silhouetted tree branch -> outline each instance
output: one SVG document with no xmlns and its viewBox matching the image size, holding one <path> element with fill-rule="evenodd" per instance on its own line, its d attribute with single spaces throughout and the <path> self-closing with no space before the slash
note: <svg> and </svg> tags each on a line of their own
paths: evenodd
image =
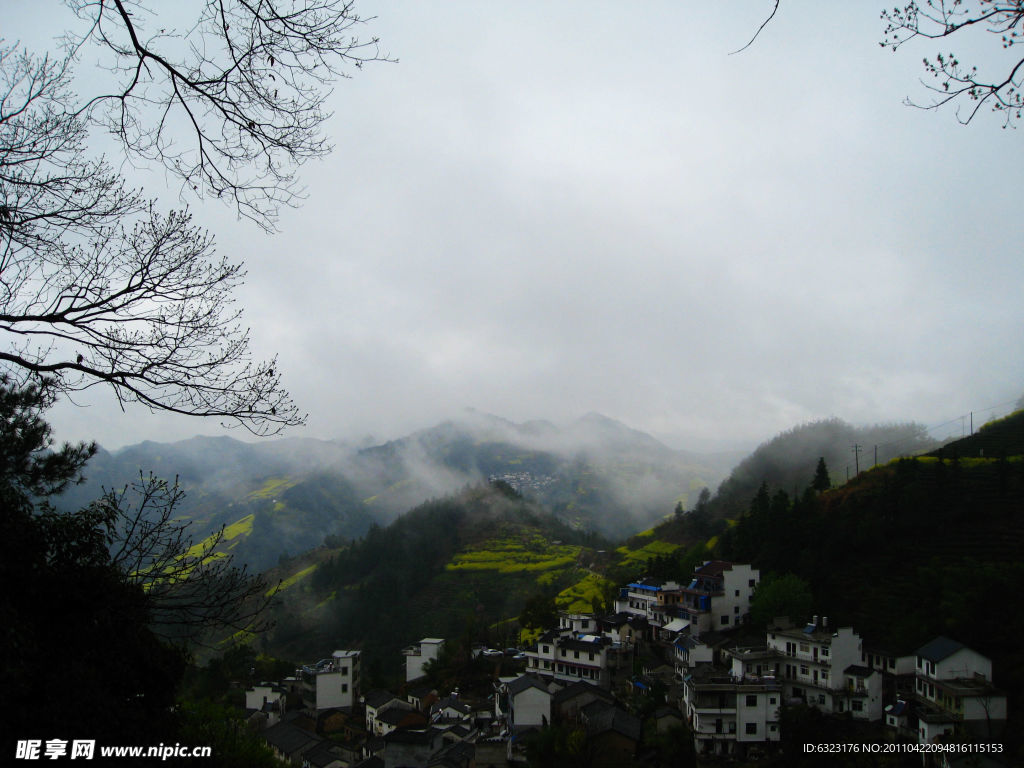
<svg viewBox="0 0 1024 768">
<path fill-rule="evenodd" d="M 293 205 L 299 197 L 295 173 L 302 162 L 331 150 L 321 132 L 330 83 L 347 68 L 380 58 L 376 39 L 364 42 L 350 35 L 361 22 L 349 3 L 335 0 L 207 0 L 197 20 L 180 32 L 168 26 L 140 0 L 69 0 L 83 27 L 64 35 L 62 58 L 37 57 L 15 46 L 0 47 L 0 336 L 0 370 L 15 380 L 46 377 L 53 392 L 66 393 L 108 384 L 120 403 L 138 402 L 154 410 L 224 419 L 262 436 L 305 421 L 282 386 L 275 361 L 251 362 L 248 335 L 231 295 L 245 275 L 240 266 L 216 255 L 211 236 L 194 226 L 187 211 L 160 212 L 105 161 L 89 153 L 89 128 L 101 126 L 119 138 L 130 157 L 157 162 L 197 194 L 231 198 L 239 213 L 270 229 L 280 204 Z M 81 93 L 72 84 L 72 65 L 89 50 L 111 74 L 98 94 Z"/>
<path fill-rule="evenodd" d="M 1024 27 L 1024 0 L 977 0 L 973 2 L 958 0 L 928 0 L 922 5 L 913 1 L 904 7 L 883 12 L 882 17 L 887 23 L 883 45 L 896 49 L 917 38 L 936 40 L 946 38 L 971 27 L 978 27 L 999 37 L 1003 49 L 1008 50 L 1018 43 Z M 930 104 L 921 104 L 908 99 L 906 104 L 927 109 L 936 109 L 954 102 L 967 102 L 968 108 L 962 112 L 958 105 L 956 112 L 958 120 L 964 124 L 971 122 L 985 104 L 1002 113 L 1004 127 L 1020 116 L 1024 105 L 1019 89 L 1024 75 L 1024 57 L 1013 57 L 1003 76 L 983 77 L 976 67 L 963 64 L 956 55 L 939 53 L 932 59 L 924 58 L 924 68 L 938 84 L 924 83 L 936 95 Z"/>
<path fill-rule="evenodd" d="M 159 162 L 182 180 L 183 189 L 232 200 L 240 214 L 270 228 L 280 205 L 293 205 L 302 195 L 294 173 L 305 160 L 326 155 L 332 148 L 320 131 L 330 114 L 324 106 L 334 80 L 347 76 L 347 68 L 382 59 L 377 38 L 362 40 L 352 34 L 365 22 L 347 0 L 207 0 L 189 26 L 177 30 L 142 0 L 77 0 L 71 4 L 87 27 L 66 40 L 67 49 L 74 54 L 97 45 L 116 87 L 92 97 L 82 110 L 117 136 L 133 156 Z"/>
<path fill-rule="evenodd" d="M 880 45 L 896 50 L 914 39 L 940 40 L 974 27 L 999 37 L 1001 46 L 1007 52 L 1024 40 L 1024 0 L 926 0 L 922 3 L 912 0 L 903 7 L 882 11 L 881 18 L 887 25 Z M 925 70 L 935 82 L 921 82 L 936 95 L 930 103 L 920 103 L 908 98 L 905 104 L 924 109 L 936 109 L 957 102 L 956 117 L 963 124 L 970 123 L 985 104 L 1002 114 L 1004 128 L 1024 113 L 1024 99 L 1020 91 L 1024 77 L 1024 57 L 1012 55 L 997 76 L 982 76 L 977 67 L 965 65 L 953 52 L 923 59 Z M 738 53 L 750 47 L 777 13 L 782 0 L 773 0 L 772 10 L 748 43 L 733 53 Z M 958 104 L 965 102 L 968 107 L 962 112 Z"/>
<path fill-rule="evenodd" d="M 138 480 L 120 490 L 109 490 L 89 508 L 105 518 L 110 538 L 111 564 L 121 572 L 126 583 L 142 587 L 154 632 L 168 640 L 196 643 L 212 636 L 221 641 L 225 632 L 263 632 L 272 626 L 264 613 L 271 600 L 267 584 L 263 577 L 234 566 L 232 557 L 223 548 L 224 528 L 195 543 L 191 535 L 191 523 L 174 520 L 176 509 L 185 495 L 178 484 L 142 474 Z"/>
</svg>

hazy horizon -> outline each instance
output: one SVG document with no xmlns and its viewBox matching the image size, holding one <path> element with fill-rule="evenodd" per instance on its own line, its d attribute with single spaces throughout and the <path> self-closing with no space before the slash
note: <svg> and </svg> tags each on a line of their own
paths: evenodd
<svg viewBox="0 0 1024 768">
<path fill-rule="evenodd" d="M 935 55 L 934 44 L 911 44 L 896 53 L 880 47 L 882 3 L 840 6 L 788 0 L 752 47 L 734 56 L 772 9 L 769 1 L 727 6 L 655 2 L 630 11 L 609 3 L 516 4 L 356 2 L 359 14 L 376 17 L 363 29 L 400 62 L 373 64 L 336 84 L 327 132 L 337 149 L 329 159 L 302 170 L 309 197 L 301 208 L 282 211 L 279 234 L 268 236 L 215 201 L 186 200 L 197 222 L 214 232 L 221 254 L 245 261 L 249 280 L 237 296 L 258 360 L 277 354 L 285 385 L 310 421 L 285 436 L 384 441 L 427 427 L 468 406 L 519 422 L 535 419 L 565 422 L 594 410 L 678 448 L 697 451 L 750 449 L 794 425 L 835 416 L 856 425 L 914 420 L 932 427 L 974 413 L 975 426 L 1006 411 L 1024 390 L 1024 362 L 1020 350 L 1023 223 L 996 203 L 1015 199 L 1016 179 L 1010 168 L 1024 138 L 984 110 L 971 126 L 960 126 L 953 110 L 925 111 L 903 105 L 905 97 L 923 99 L 921 58 Z M 106 448 L 213 433 L 246 438 L 209 422 L 118 407 L 110 391 L 95 387 L 50 412 L 57 440 L 95 439 Z M 56 20 L 17 6 L 6 26 L 11 39 L 42 41 L 56 32 Z M 127 170 L 130 180 L 170 205 L 180 204 L 159 170 Z M 982 62 L 999 59 L 998 41 L 981 40 Z M 973 64 L 969 41 L 949 40 L 953 51 Z"/>
</svg>

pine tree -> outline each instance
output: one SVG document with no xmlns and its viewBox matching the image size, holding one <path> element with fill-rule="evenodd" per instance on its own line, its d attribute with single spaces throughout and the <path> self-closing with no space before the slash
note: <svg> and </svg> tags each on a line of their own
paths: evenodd
<svg viewBox="0 0 1024 768">
<path fill-rule="evenodd" d="M 820 457 L 816 468 L 814 477 L 811 486 L 814 490 L 821 492 L 831 488 L 831 483 L 824 457 Z"/>
</svg>

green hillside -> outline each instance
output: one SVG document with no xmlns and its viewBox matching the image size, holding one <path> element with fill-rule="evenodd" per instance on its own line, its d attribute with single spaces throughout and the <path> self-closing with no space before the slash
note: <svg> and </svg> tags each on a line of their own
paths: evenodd
<svg viewBox="0 0 1024 768">
<path fill-rule="evenodd" d="M 835 418 L 800 425 L 778 435 L 761 445 L 734 468 L 727 479 L 722 482 L 710 503 L 710 516 L 721 519 L 735 519 L 745 511 L 751 499 L 763 483 L 767 483 L 770 491 L 781 490 L 791 494 L 798 492 L 808 485 L 813 477 L 818 460 L 823 457 L 830 471 L 833 485 L 840 484 L 855 473 L 857 464 L 862 470 L 874 464 L 876 452 L 878 462 L 883 464 L 894 458 L 918 454 L 936 446 L 923 425 L 912 423 L 896 423 L 857 427 Z M 858 457 L 851 451 L 856 444 L 862 450 Z"/>
<path fill-rule="evenodd" d="M 472 487 L 459 494 L 419 506 L 386 527 L 373 526 L 361 540 L 328 537 L 327 546 L 293 560 L 270 575 L 284 580 L 276 615 L 277 627 L 267 640 L 273 653 L 290 658 L 308 658 L 340 646 L 362 648 L 381 674 L 395 674 L 401 648 L 425 636 L 466 637 L 502 647 L 518 641 L 517 617 L 530 596 L 545 595 L 563 607 L 578 610 L 601 610 L 608 585 L 592 568 L 598 550 L 609 546 L 602 540 L 571 528 L 502 484 Z"/>
<path fill-rule="evenodd" d="M 996 684 L 1009 692 L 1012 709 L 1020 713 L 1024 707 L 1024 663 L 1019 653 L 1019 639 L 1024 631 L 1018 596 L 1024 591 L 1024 457 L 1020 456 L 1024 412 L 1018 412 L 974 436 L 926 457 L 897 460 L 863 473 L 842 487 L 819 494 L 809 491 L 792 500 L 783 492 L 759 492 L 738 524 L 723 536 L 717 555 L 754 564 L 765 573 L 795 574 L 811 585 L 816 613 L 829 616 L 834 623 L 855 626 L 870 645 L 906 654 L 938 634 L 951 636 L 994 659 Z M 985 456 L 968 456 L 984 447 Z"/>
</svg>

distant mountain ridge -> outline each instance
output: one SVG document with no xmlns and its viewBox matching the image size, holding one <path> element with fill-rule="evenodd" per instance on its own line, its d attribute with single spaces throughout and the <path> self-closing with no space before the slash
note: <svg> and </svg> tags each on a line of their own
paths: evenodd
<svg viewBox="0 0 1024 768">
<path fill-rule="evenodd" d="M 589 414 L 563 427 L 544 421 L 516 422 L 472 410 L 432 427 L 379 445 L 360 447 L 348 443 L 301 438 L 245 443 L 226 436 L 198 437 L 173 443 L 144 442 L 112 452 L 101 450 L 86 469 L 87 482 L 65 493 L 61 506 L 77 509 L 100 495 L 101 488 L 120 488 L 147 473 L 179 481 L 188 493 L 178 515 L 193 522 L 196 537 L 253 514 L 252 531 L 234 544 L 236 559 L 260 571 L 273 565 L 281 555 L 293 555 L 320 544 L 327 534 L 359 539 L 373 523 L 386 524 L 415 506 L 488 479 L 503 479 L 578 530 L 594 530 L 612 538 L 630 535 L 669 515 L 677 501 L 719 481 L 730 467 L 721 459 L 673 450 L 647 434 L 600 414 Z"/>
</svg>

